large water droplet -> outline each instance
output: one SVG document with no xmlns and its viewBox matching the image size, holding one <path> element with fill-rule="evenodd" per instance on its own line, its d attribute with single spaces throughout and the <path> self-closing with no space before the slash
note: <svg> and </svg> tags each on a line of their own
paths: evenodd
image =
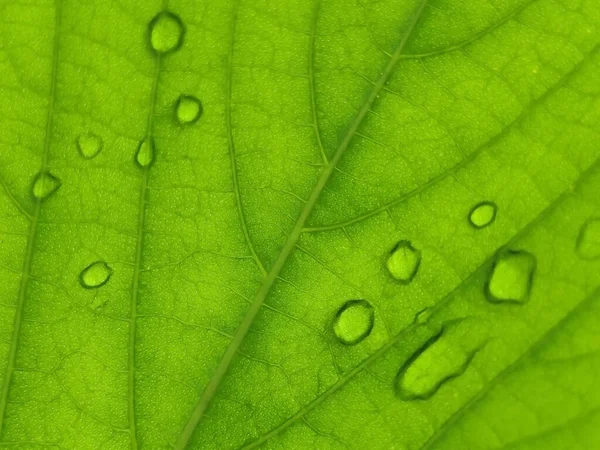
<svg viewBox="0 0 600 450">
<path fill-rule="evenodd" d="M 180 95 L 175 106 L 175 114 L 179 123 L 187 125 L 197 122 L 200 118 L 203 112 L 203 107 L 201 101 L 196 97 L 189 95 Z"/>
<path fill-rule="evenodd" d="M 149 33 L 150 45 L 155 52 L 163 54 L 175 51 L 182 46 L 185 30 L 182 20 L 176 15 L 168 11 L 162 11 L 155 16 L 151 21 L 149 25 Z"/>
<path fill-rule="evenodd" d="M 334 332 L 338 339 L 344 344 L 349 345 L 353 345 L 358 343 L 365 339 L 372 331 L 374 324 L 374 311 L 372 306 L 367 300 L 349 300 L 337 311 L 333 325 Z"/>
<path fill-rule="evenodd" d="M 582 259 L 591 260 L 600 258 L 600 218 L 591 218 L 581 228 L 576 245 L 576 252 Z"/>
<path fill-rule="evenodd" d="M 407 240 L 402 240 L 393 248 L 386 262 L 386 266 L 389 272 L 394 279 L 404 284 L 408 284 L 413 280 L 417 273 L 420 265 L 422 256 L 421 251 L 412 246 L 411 242 Z"/>
<path fill-rule="evenodd" d="M 93 133 L 89 132 L 81 135 L 77 139 L 77 145 L 81 156 L 86 159 L 91 159 L 95 157 L 99 154 L 103 147 L 103 142 L 101 138 L 97 135 Z"/>
<path fill-rule="evenodd" d="M 37 199 L 41 200 L 45 200 L 54 193 L 60 188 L 62 184 L 61 180 L 52 174 L 47 171 L 42 171 L 36 175 L 32 186 L 32 190 L 33 196 Z"/>
<path fill-rule="evenodd" d="M 495 203 L 488 201 L 483 202 L 479 203 L 472 208 L 469 214 L 469 221 L 471 225 L 475 228 L 479 229 L 484 228 L 492 224 L 495 220 L 497 212 L 497 206 Z"/>
<path fill-rule="evenodd" d="M 154 160 L 155 149 L 154 148 L 154 140 L 151 138 L 147 138 L 139 142 L 139 144 L 136 152 L 135 159 L 138 165 L 143 168 L 150 166 Z"/>
<path fill-rule="evenodd" d="M 507 250 L 505 249 L 498 252 L 490 275 L 485 287 L 485 290 L 488 300 L 494 302 L 511 302 L 522 303 L 526 301 L 529 296 L 533 282 L 533 278 L 537 263 L 535 256 L 526 251 L 518 250 Z"/>
<path fill-rule="evenodd" d="M 81 272 L 79 277 L 81 286 L 87 289 L 99 288 L 108 282 L 114 270 L 104 261 L 96 261 L 89 265 Z"/>
</svg>

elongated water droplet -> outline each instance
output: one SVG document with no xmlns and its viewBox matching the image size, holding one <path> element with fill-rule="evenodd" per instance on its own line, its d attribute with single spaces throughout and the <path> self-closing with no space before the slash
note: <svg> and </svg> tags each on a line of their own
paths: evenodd
<svg viewBox="0 0 600 450">
<path fill-rule="evenodd" d="M 393 248 L 386 262 L 386 266 L 389 272 L 394 279 L 404 284 L 410 283 L 416 275 L 420 266 L 422 256 L 421 251 L 412 246 L 411 242 L 407 240 L 402 240 Z"/>
<path fill-rule="evenodd" d="M 91 159 L 95 157 L 99 154 L 103 147 L 103 142 L 101 138 L 97 135 L 93 133 L 89 132 L 81 135 L 77 139 L 77 145 L 81 156 L 86 159 Z"/>
<path fill-rule="evenodd" d="M 199 120 L 203 112 L 203 107 L 201 101 L 196 97 L 189 95 L 180 95 L 175 106 L 175 114 L 179 123 L 186 125 L 195 123 Z"/>
<path fill-rule="evenodd" d="M 40 200 L 45 200 L 53 194 L 60 188 L 62 184 L 61 180 L 52 174 L 47 171 L 42 171 L 35 176 L 32 188 L 32 192 L 34 197 Z"/>
<path fill-rule="evenodd" d="M 96 261 L 87 266 L 80 274 L 79 278 L 81 286 L 87 289 L 93 289 L 98 288 L 106 284 L 109 280 L 114 270 L 104 261 Z"/>
<path fill-rule="evenodd" d="M 154 148 L 154 140 L 151 138 L 146 138 L 139 143 L 136 153 L 135 159 L 138 165 L 143 168 L 150 166 L 154 160 L 155 149 Z"/>
<path fill-rule="evenodd" d="M 337 311 L 333 325 L 333 329 L 336 336 L 343 344 L 349 345 L 353 345 L 358 343 L 365 339 L 372 331 L 374 324 L 374 311 L 372 306 L 367 300 L 349 300 Z"/>
<path fill-rule="evenodd" d="M 433 308 L 429 307 L 427 307 L 416 313 L 414 318 L 413 323 L 421 325 L 425 324 L 429 320 L 433 313 Z"/>
<path fill-rule="evenodd" d="M 497 213 L 497 206 L 495 203 L 488 201 L 483 202 L 479 203 L 472 208 L 469 214 L 469 221 L 471 225 L 475 228 L 479 229 L 484 228 L 492 224 L 495 220 Z"/>
<path fill-rule="evenodd" d="M 576 245 L 576 252 L 582 259 L 593 260 L 600 258 L 600 218 L 590 218 L 581 228 Z"/>
<path fill-rule="evenodd" d="M 171 12 L 167 11 L 162 11 L 155 16 L 151 21 L 149 25 L 149 36 L 151 48 L 157 53 L 162 54 L 175 51 L 182 46 L 185 30 L 182 20 L 178 16 Z"/>
<path fill-rule="evenodd" d="M 533 279 L 537 263 L 535 256 L 526 251 L 518 250 L 510 250 L 502 249 L 497 255 L 490 275 L 485 287 L 486 295 L 489 301 L 496 302 L 508 302 L 523 303 L 528 299 L 533 283 Z"/>
</svg>

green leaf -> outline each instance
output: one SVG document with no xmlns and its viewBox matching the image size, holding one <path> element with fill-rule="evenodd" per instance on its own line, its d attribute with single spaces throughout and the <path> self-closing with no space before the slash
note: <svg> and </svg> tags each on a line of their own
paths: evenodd
<svg viewBox="0 0 600 450">
<path fill-rule="evenodd" d="M 22 449 L 305 449 L 589 449 L 600 448 L 600 1 L 594 0 L 168 0 L 160 1 L 0 0 L 0 446 Z"/>
</svg>

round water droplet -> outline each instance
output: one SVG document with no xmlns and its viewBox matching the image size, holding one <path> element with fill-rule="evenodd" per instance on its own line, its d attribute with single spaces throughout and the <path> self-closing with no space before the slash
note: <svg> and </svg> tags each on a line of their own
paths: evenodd
<svg viewBox="0 0 600 450">
<path fill-rule="evenodd" d="M 77 145 L 81 156 L 86 159 L 92 159 L 99 154 L 103 147 L 103 142 L 101 138 L 97 135 L 91 132 L 80 135 L 77 139 Z"/>
<path fill-rule="evenodd" d="M 138 165 L 143 168 L 150 166 L 154 160 L 154 156 L 155 152 L 154 147 L 154 140 L 151 138 L 147 138 L 139 142 L 135 157 L 135 159 Z"/>
<path fill-rule="evenodd" d="M 109 280 L 114 270 L 104 261 L 96 261 L 87 266 L 80 274 L 79 278 L 81 286 L 87 289 L 93 289 L 98 288 L 106 284 Z"/>
<path fill-rule="evenodd" d="M 333 325 L 333 329 L 336 336 L 344 345 L 353 345 L 358 343 L 365 339 L 372 331 L 374 324 L 374 311 L 372 306 L 367 300 L 349 300 L 337 311 Z"/>
<path fill-rule="evenodd" d="M 479 229 L 484 228 L 492 224 L 495 220 L 497 213 L 498 208 L 496 204 L 492 202 L 488 201 L 483 202 L 479 203 L 472 208 L 469 214 L 469 221 L 471 225 L 475 228 Z"/>
<path fill-rule="evenodd" d="M 422 259 L 421 251 L 412 246 L 411 242 L 407 240 L 402 240 L 393 248 L 386 262 L 386 266 L 391 276 L 396 280 L 404 284 L 408 284 L 413 280 L 417 273 Z"/>
<path fill-rule="evenodd" d="M 582 259 L 589 260 L 594 260 L 600 258 L 600 218 L 590 218 L 581 228 L 576 245 L 576 252 Z"/>
<path fill-rule="evenodd" d="M 487 282 L 485 286 L 485 292 L 489 301 L 496 302 L 505 302 L 524 303 L 528 298 L 532 287 L 534 274 L 537 264 L 536 257 L 527 251 L 517 250 L 501 250 L 497 255 Z"/>
<path fill-rule="evenodd" d="M 47 171 L 42 171 L 36 175 L 33 182 L 32 189 L 33 196 L 37 199 L 41 200 L 45 200 L 53 194 L 60 188 L 62 184 L 61 180 L 52 174 Z"/>
<path fill-rule="evenodd" d="M 155 16 L 151 21 L 149 25 L 149 37 L 151 48 L 159 54 L 163 54 L 175 51 L 182 46 L 185 30 L 182 20 L 176 15 L 168 11 L 162 11 Z"/>
<path fill-rule="evenodd" d="M 180 95 L 175 106 L 175 115 L 180 124 L 193 124 L 199 120 L 203 112 L 203 107 L 201 101 L 196 97 L 189 95 Z"/>
</svg>

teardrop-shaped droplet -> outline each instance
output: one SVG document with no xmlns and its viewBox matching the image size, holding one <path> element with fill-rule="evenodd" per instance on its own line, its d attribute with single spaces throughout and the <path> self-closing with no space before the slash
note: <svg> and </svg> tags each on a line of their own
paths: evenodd
<svg viewBox="0 0 600 450">
<path fill-rule="evenodd" d="M 497 255 L 487 282 L 485 288 L 486 294 L 489 301 L 496 302 L 508 302 L 523 303 L 528 299 L 533 283 L 533 279 L 537 263 L 535 256 L 527 251 L 519 250 L 510 250 L 502 249 Z"/>
<path fill-rule="evenodd" d="M 374 324 L 374 311 L 372 306 L 367 300 L 349 300 L 337 312 L 334 320 L 333 327 L 334 332 L 339 341 L 347 345 L 353 345 L 358 343 L 365 339 L 372 331 Z"/>
<path fill-rule="evenodd" d="M 176 15 L 168 11 L 162 11 L 155 16 L 151 21 L 149 25 L 149 38 L 152 49 L 159 54 L 169 53 L 175 51 L 182 46 L 185 30 L 182 20 Z"/>
<path fill-rule="evenodd" d="M 138 165 L 143 168 L 150 166 L 154 160 L 155 149 L 154 148 L 154 140 L 151 138 L 147 138 L 139 142 L 139 144 L 136 152 L 135 159 Z"/>
<path fill-rule="evenodd" d="M 81 156 L 86 159 L 92 159 L 99 154 L 103 147 L 103 142 L 101 138 L 97 135 L 93 133 L 89 132 L 81 135 L 77 138 L 77 145 Z"/>
<path fill-rule="evenodd" d="M 600 258 L 600 218 L 591 218 L 582 227 L 579 234 L 576 245 L 576 252 L 582 259 L 589 260 L 594 260 Z"/>
<path fill-rule="evenodd" d="M 410 283 L 416 275 L 420 266 L 422 256 L 421 251 L 417 249 L 407 240 L 402 240 L 393 248 L 386 262 L 386 266 L 391 276 L 396 280 L 404 284 Z"/>
<path fill-rule="evenodd" d="M 52 174 L 47 171 L 42 171 L 36 175 L 32 186 L 32 190 L 33 196 L 37 199 L 41 200 L 45 200 L 53 194 L 60 188 L 62 184 L 61 180 Z"/>
<path fill-rule="evenodd" d="M 492 224 L 495 220 L 497 213 L 498 208 L 496 204 L 492 202 L 488 201 L 483 202 L 479 203 L 472 208 L 469 214 L 469 221 L 471 225 L 475 228 L 479 229 L 484 228 Z"/>
<path fill-rule="evenodd" d="M 180 95 L 175 106 L 175 114 L 179 123 L 187 125 L 197 122 L 200 118 L 203 112 L 203 107 L 201 101 L 196 97 L 189 95 Z"/>
<path fill-rule="evenodd" d="M 81 286 L 87 289 L 93 289 L 98 288 L 106 284 L 109 280 L 114 270 L 104 261 L 96 261 L 87 266 L 80 274 L 80 282 Z"/>
</svg>

